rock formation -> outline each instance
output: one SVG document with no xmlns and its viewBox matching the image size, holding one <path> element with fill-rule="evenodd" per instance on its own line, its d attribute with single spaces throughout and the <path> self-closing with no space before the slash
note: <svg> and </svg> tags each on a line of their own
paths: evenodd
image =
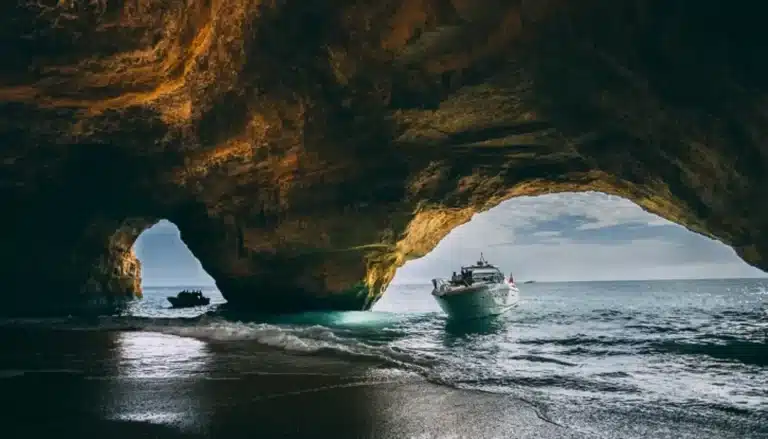
<svg viewBox="0 0 768 439">
<path fill-rule="evenodd" d="M 1 311 L 24 312 L 45 306 L 54 311 L 91 299 L 137 294 L 139 270 L 129 244 L 160 217 L 177 224 L 185 242 L 233 305 L 268 310 L 363 309 L 375 302 L 399 265 L 428 252 L 452 228 L 509 197 L 564 191 L 596 190 L 627 197 L 648 210 L 733 246 L 746 262 L 768 269 L 768 212 L 764 193 L 768 176 L 768 41 L 762 34 L 765 8 L 758 2 L 639 0 L 516 0 L 186 0 L 18 0 L 0 4 L 0 201 Z"/>
</svg>

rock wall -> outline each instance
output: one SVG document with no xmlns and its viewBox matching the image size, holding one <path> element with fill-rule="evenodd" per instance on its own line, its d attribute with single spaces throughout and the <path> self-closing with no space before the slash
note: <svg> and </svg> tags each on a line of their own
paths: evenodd
<svg viewBox="0 0 768 439">
<path fill-rule="evenodd" d="M 650 0 L 610 1 L 389 0 L 385 1 L 221 0 L 160 1 L 156 0 L 4 2 L 0 7 L 0 199 L 4 205 L 0 223 L 0 285 L 7 298 L 1 311 L 28 312 L 44 303 L 54 310 L 93 299 L 137 293 L 138 269 L 131 275 L 129 243 L 156 218 L 168 218 L 180 227 L 182 238 L 233 305 L 263 310 L 362 309 L 372 304 L 404 261 L 425 254 L 456 225 L 510 197 L 562 191 L 598 190 L 627 197 L 648 210 L 731 245 L 749 264 L 768 269 L 767 136 L 768 41 L 761 36 L 764 5 L 711 0 L 696 2 Z"/>
<path fill-rule="evenodd" d="M 97 260 L 86 265 L 91 268 L 91 272 L 81 289 L 80 293 L 91 297 L 108 297 L 113 296 L 131 298 L 142 296 L 141 277 L 141 263 L 134 252 L 133 245 L 140 234 L 148 227 L 146 221 L 133 219 L 124 222 L 107 240 L 107 246 L 99 251 Z"/>
</svg>

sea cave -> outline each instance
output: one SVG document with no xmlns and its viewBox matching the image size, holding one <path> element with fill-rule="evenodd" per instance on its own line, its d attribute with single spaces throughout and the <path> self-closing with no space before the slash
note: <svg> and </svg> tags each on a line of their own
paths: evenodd
<svg viewBox="0 0 768 439">
<path fill-rule="evenodd" d="M 406 0 L 343 2 L 232 0 L 165 2 L 146 0 L 4 2 L 0 9 L 0 198 L 2 314 L 65 313 L 79 306 L 139 297 L 141 268 L 131 247 L 140 234 L 164 217 L 178 226 L 184 242 L 233 307 L 263 311 L 369 310 L 404 262 L 425 255 L 452 229 L 511 197 L 594 190 L 627 198 L 648 211 L 731 246 L 749 265 L 768 270 L 768 112 L 768 43 L 762 35 L 764 5 L 731 6 L 723 1 L 586 1 Z"/>
</svg>

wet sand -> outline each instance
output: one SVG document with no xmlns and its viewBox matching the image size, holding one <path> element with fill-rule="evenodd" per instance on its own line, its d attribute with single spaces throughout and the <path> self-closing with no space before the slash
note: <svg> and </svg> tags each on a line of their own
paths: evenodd
<svg viewBox="0 0 768 439">
<path fill-rule="evenodd" d="M 12 386 L 4 379 L 4 390 L 14 393 L 47 387 L 49 392 L 42 404 L 18 404 L 18 399 L 2 401 L 13 405 L 3 426 L 8 438 L 51 437 L 88 437 L 135 438 L 136 434 L 157 438 L 194 437 L 249 438 L 264 437 L 417 438 L 540 438 L 581 437 L 539 419 L 531 408 L 510 399 L 448 389 L 424 383 L 370 385 L 319 390 L 305 386 L 286 395 L 261 399 L 260 387 L 276 387 L 274 383 L 264 385 L 265 379 L 254 379 L 226 384 L 216 383 L 218 396 L 213 398 L 201 389 L 197 392 L 182 388 L 189 383 L 148 381 L 121 384 L 121 391 L 131 396 L 119 408 L 87 404 L 88 400 L 75 395 L 81 384 L 62 385 L 63 377 L 51 375 L 45 380 L 14 379 Z"/>
<path fill-rule="evenodd" d="M 142 437 L 165 438 L 413 438 L 565 438 L 588 437 L 567 427 L 551 424 L 534 406 L 509 396 L 459 390 L 428 383 L 416 374 L 394 371 L 375 364 L 351 364 L 340 360 L 291 355 L 267 350 L 254 352 L 253 344 L 211 345 L 197 340 L 151 333 L 78 331 L 56 333 L 2 330 L 0 336 L 3 349 L 0 359 L 0 403 L 2 408 L 0 438 L 64 437 L 122 439 Z"/>
</svg>

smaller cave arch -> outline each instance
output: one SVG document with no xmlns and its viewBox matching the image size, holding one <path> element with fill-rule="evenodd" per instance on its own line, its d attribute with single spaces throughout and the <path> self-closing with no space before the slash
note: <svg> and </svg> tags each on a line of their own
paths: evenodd
<svg viewBox="0 0 768 439">
<path fill-rule="evenodd" d="M 0 315 L 25 317 L 29 316 L 110 314 L 123 311 L 128 303 L 143 296 L 144 290 L 142 282 L 145 268 L 134 246 L 143 233 L 159 224 L 170 225 L 175 239 L 187 254 L 186 263 L 195 263 L 207 285 L 216 286 L 214 281 L 184 242 L 177 227 L 161 217 L 133 215 L 118 219 L 93 215 L 80 221 L 56 221 L 58 217 L 40 217 L 28 223 L 20 223 L 0 251 L 0 275 L 4 283 L 6 299 L 0 308 Z"/>
<path fill-rule="evenodd" d="M 150 287 L 163 285 L 163 281 L 157 282 L 158 272 L 176 271 L 170 278 L 166 279 L 165 286 L 183 287 L 196 286 L 215 287 L 215 281 L 207 272 L 200 261 L 186 245 L 176 224 L 161 217 L 140 217 L 136 216 L 113 222 L 96 221 L 89 226 L 74 254 L 76 267 L 85 269 L 77 294 L 70 298 L 73 305 L 89 312 L 110 312 L 122 310 L 129 301 L 143 298 L 148 274 Z M 154 235 L 155 240 L 147 239 L 147 234 Z M 176 265 L 168 267 L 169 262 Z"/>
</svg>

